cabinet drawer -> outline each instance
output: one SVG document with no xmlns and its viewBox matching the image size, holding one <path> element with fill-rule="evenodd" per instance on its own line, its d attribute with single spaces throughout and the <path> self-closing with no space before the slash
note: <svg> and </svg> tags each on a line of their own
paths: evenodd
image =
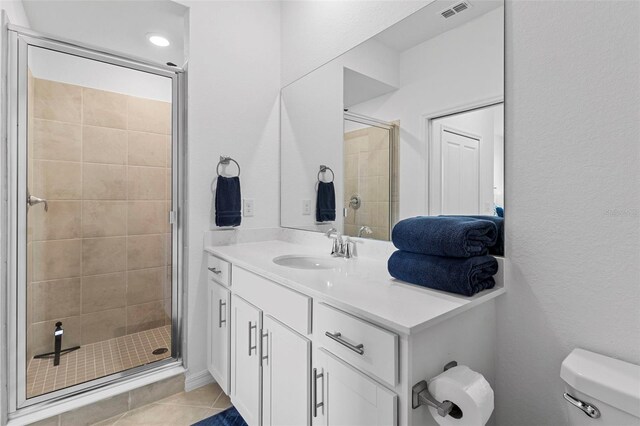
<svg viewBox="0 0 640 426">
<path fill-rule="evenodd" d="M 212 255 L 208 255 L 208 277 L 213 280 L 217 282 L 226 286 L 230 286 L 230 279 L 231 267 L 230 263 Z"/>
<path fill-rule="evenodd" d="M 398 336 L 393 333 L 323 303 L 317 303 L 314 315 L 314 332 L 323 346 L 336 355 L 353 365 L 377 377 L 393 386 L 397 385 L 398 377 Z"/>
<path fill-rule="evenodd" d="M 312 299 L 302 294 L 233 265 L 233 288 L 235 293 L 298 332 L 304 335 L 311 334 L 311 309 Z"/>
</svg>

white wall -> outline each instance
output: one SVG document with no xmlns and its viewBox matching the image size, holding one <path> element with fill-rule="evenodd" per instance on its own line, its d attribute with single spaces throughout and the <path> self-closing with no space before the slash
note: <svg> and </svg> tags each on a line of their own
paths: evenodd
<svg viewBox="0 0 640 426">
<path fill-rule="evenodd" d="M 281 159 L 282 163 L 281 180 L 281 222 L 283 226 L 314 230 L 326 230 L 335 226 L 342 233 L 343 218 L 341 214 L 343 203 L 343 164 L 342 151 L 343 131 L 342 127 L 343 115 L 342 105 L 343 97 L 343 69 L 341 63 L 336 62 L 327 65 L 282 90 Z M 320 164 L 331 168 L 335 176 L 334 183 L 336 194 L 336 221 L 316 224 L 317 179 Z M 303 214 L 303 200 L 310 201 L 311 215 Z M 320 177 L 326 181 L 332 177 L 330 172 Z"/>
<path fill-rule="evenodd" d="M 500 98 L 503 94 L 503 51 L 502 47 L 503 27 L 503 9 L 499 8 L 405 51 L 400 54 L 399 68 L 400 72 L 399 90 L 392 93 L 352 107 L 350 111 L 388 121 L 400 120 L 400 188 L 399 219 L 428 213 L 427 193 L 427 145 L 424 133 L 426 116 L 458 108 L 467 109 L 470 104 Z"/>
<path fill-rule="evenodd" d="M 497 424 L 508 425 L 566 424 L 568 407 L 561 397 L 560 363 L 573 347 L 579 346 L 640 364 L 640 275 L 638 265 L 640 257 L 640 158 L 639 129 L 640 69 L 640 3 L 634 1 L 606 2 L 545 2 L 508 0 L 506 7 L 506 89 L 505 124 L 507 252 L 506 295 L 498 300 L 498 378 L 495 383 Z M 330 13 L 333 6 L 318 2 L 309 7 L 303 2 L 283 5 L 282 49 L 283 81 L 294 79 L 393 23 L 414 9 L 388 2 L 390 13 L 381 13 L 380 4 L 367 2 L 345 2 L 350 14 Z M 319 11 L 317 24 L 313 24 L 313 10 Z"/>
<path fill-rule="evenodd" d="M 172 79 L 148 73 L 75 56 L 64 54 L 46 49 L 31 47 L 29 51 L 29 67 L 34 77 L 42 79 L 50 80 L 139 97 L 167 102 L 172 102 Z"/>
<path fill-rule="evenodd" d="M 278 227 L 279 221 L 279 148 L 280 26 L 280 5 L 276 2 L 244 2 L 226 1 L 216 2 L 184 1 L 190 8 L 189 115 L 188 190 L 188 306 L 187 321 L 188 331 L 187 364 L 189 369 L 188 379 L 206 371 L 206 265 L 203 250 L 203 232 L 213 227 L 213 198 L 211 185 L 216 175 L 215 169 L 220 155 L 230 155 L 239 162 L 242 168 L 241 183 L 243 197 L 255 199 L 255 215 L 242 221 L 242 228 Z"/>
<path fill-rule="evenodd" d="M 398 84 L 398 54 L 375 40 L 370 40 L 282 89 L 281 159 L 283 166 L 281 177 L 281 222 L 283 226 L 303 229 L 327 231 L 331 226 L 343 231 L 343 217 L 341 213 L 344 206 L 343 188 L 344 184 L 343 161 L 343 145 L 344 69 L 348 68 L 391 86 Z M 336 194 L 336 220 L 332 222 L 316 223 L 315 213 L 317 192 L 316 185 L 319 165 L 326 165 L 332 169 L 335 177 L 334 182 Z M 311 215 L 303 214 L 303 200 L 311 200 Z M 329 173 L 325 180 L 331 178 Z"/>
<path fill-rule="evenodd" d="M 633 1 L 509 2 L 506 17 L 506 94 L 505 111 L 506 247 L 510 265 L 507 274 L 509 290 L 499 302 L 497 411 L 502 424 L 563 424 L 569 406 L 561 399 L 562 383 L 558 375 L 561 361 L 576 346 L 640 364 L 640 60 L 640 2 Z"/>
<path fill-rule="evenodd" d="M 282 50 L 282 80 L 283 86 L 289 83 L 373 36 L 434 0 L 408 1 L 401 0 L 385 1 L 335 0 L 321 1 L 307 1 L 285 0 L 282 4 L 281 44 Z"/>
</svg>

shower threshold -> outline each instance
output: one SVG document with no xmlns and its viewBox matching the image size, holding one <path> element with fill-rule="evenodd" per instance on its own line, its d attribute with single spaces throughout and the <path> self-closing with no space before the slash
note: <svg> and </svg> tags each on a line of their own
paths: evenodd
<svg viewBox="0 0 640 426">
<path fill-rule="evenodd" d="M 54 366 L 50 359 L 34 358 L 30 360 L 27 369 L 27 398 L 31 398 L 112 374 L 171 357 L 171 325 L 164 326 L 99 342 L 84 345 L 79 349 L 62 357 L 58 366 Z M 167 351 L 156 351 L 166 347 Z M 156 355 L 154 352 L 161 352 Z"/>
</svg>

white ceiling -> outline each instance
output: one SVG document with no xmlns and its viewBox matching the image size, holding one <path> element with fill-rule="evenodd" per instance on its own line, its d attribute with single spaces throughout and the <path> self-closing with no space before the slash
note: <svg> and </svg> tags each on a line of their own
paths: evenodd
<svg viewBox="0 0 640 426">
<path fill-rule="evenodd" d="M 462 25 L 503 5 L 503 0 L 466 0 L 472 7 L 447 19 L 441 17 L 441 12 L 462 1 L 463 0 L 436 0 L 374 37 L 376 39 L 388 47 L 400 52 L 404 51 L 440 34 Z"/>
<path fill-rule="evenodd" d="M 114 1 L 98 0 L 94 1 L 84 0 L 22 0 L 32 30 L 133 56 L 162 64 L 172 62 L 179 66 L 185 64 L 185 36 L 187 7 L 168 0 L 136 0 Z M 168 39 L 172 45 L 163 48 L 152 45 L 147 39 L 146 33 L 160 33 Z"/>
<path fill-rule="evenodd" d="M 345 67 L 344 70 L 343 97 L 344 107 L 347 108 L 375 98 L 396 90 L 397 88 L 382 82 L 376 79 L 363 74 Z"/>
</svg>

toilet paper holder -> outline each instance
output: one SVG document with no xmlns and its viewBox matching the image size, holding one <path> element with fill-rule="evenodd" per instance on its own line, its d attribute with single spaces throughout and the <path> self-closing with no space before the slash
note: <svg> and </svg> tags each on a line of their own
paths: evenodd
<svg viewBox="0 0 640 426">
<path fill-rule="evenodd" d="M 440 416 L 445 417 L 450 414 L 453 415 L 461 410 L 452 402 L 448 401 L 439 402 L 429 391 L 427 382 L 423 380 L 412 386 L 412 408 L 415 409 L 422 405 L 430 406 L 436 409 Z M 451 361 L 445 365 L 443 370 L 445 371 L 458 365 L 456 361 Z"/>
</svg>

